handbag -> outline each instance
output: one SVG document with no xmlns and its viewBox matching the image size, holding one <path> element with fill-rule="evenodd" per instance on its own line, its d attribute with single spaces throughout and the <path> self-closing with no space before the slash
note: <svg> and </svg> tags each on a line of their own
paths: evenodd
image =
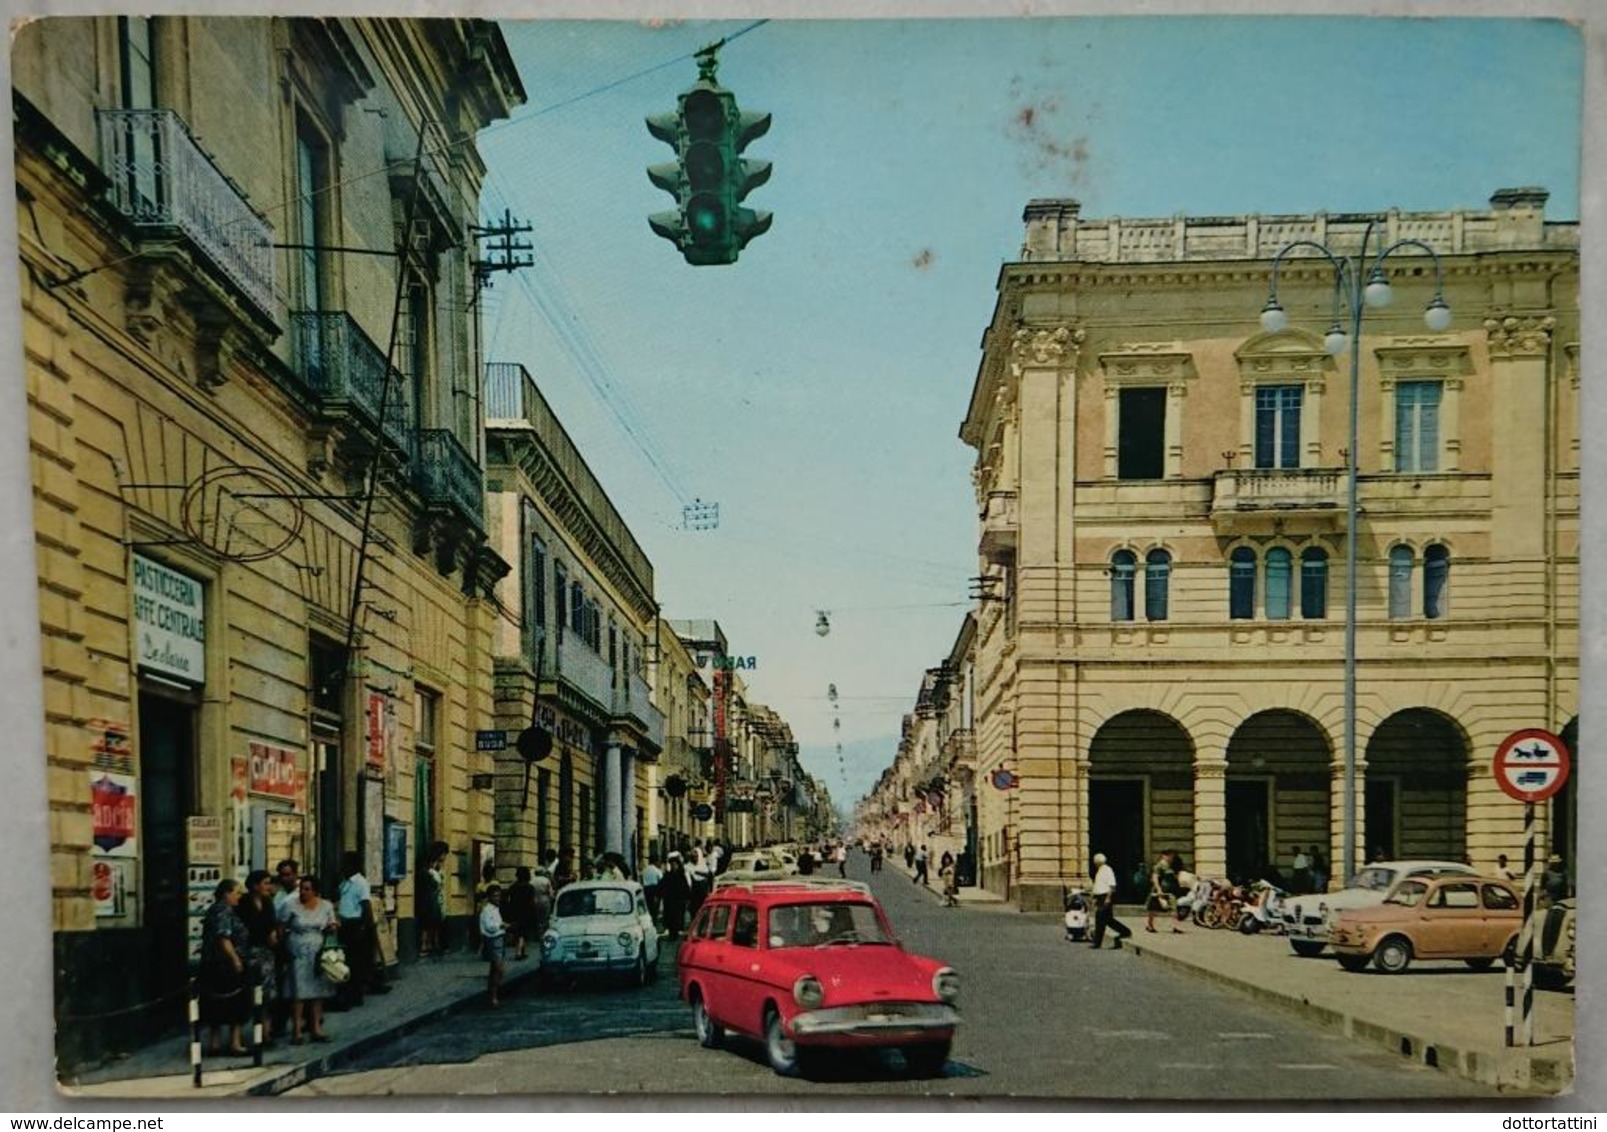
<svg viewBox="0 0 1607 1132">
<path fill-rule="evenodd" d="M 327 938 L 318 955 L 318 967 L 323 976 L 332 983 L 339 985 L 349 981 L 351 973 L 344 948 L 337 942 Z"/>
</svg>

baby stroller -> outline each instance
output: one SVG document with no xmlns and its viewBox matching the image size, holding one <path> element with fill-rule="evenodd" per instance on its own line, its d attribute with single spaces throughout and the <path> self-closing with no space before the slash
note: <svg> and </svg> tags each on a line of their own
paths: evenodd
<svg viewBox="0 0 1607 1132">
<path fill-rule="evenodd" d="M 1089 926 L 1089 897 L 1082 889 L 1072 889 L 1065 898 L 1064 930 L 1067 942 L 1086 942 Z"/>
</svg>

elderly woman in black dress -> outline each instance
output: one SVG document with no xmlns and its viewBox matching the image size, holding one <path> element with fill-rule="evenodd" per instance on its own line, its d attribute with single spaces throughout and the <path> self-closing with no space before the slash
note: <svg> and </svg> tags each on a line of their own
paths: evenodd
<svg viewBox="0 0 1607 1132">
<path fill-rule="evenodd" d="M 277 998 L 277 955 L 280 933 L 276 914 L 274 897 L 277 887 L 274 876 L 265 870 L 255 870 L 248 875 L 243 896 L 236 911 L 248 930 L 247 970 L 250 976 L 250 986 L 261 986 L 263 991 L 264 1015 L 264 1043 L 271 1045 L 273 1040 L 273 1005 Z"/>
<path fill-rule="evenodd" d="M 207 910 L 203 922 L 200 979 L 202 1020 L 209 1024 L 208 1054 L 221 1054 L 220 1031 L 226 1025 L 230 1031 L 229 1053 L 238 1055 L 248 1053 L 242 1042 L 242 1027 L 248 1015 L 251 1001 L 247 960 L 250 941 L 248 929 L 237 912 L 243 892 L 238 881 L 226 878 L 216 886 L 214 903 Z"/>
</svg>

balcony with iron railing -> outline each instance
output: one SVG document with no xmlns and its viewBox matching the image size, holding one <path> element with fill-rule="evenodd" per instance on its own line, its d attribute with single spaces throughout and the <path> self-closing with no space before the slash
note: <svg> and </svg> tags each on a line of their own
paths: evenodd
<svg viewBox="0 0 1607 1132">
<path fill-rule="evenodd" d="M 383 405 L 385 439 L 405 458 L 408 468 L 416 465 L 418 448 L 409 385 L 351 316 L 343 311 L 303 311 L 290 314 L 294 371 L 327 416 L 353 418 L 370 430 L 378 430 Z"/>
<path fill-rule="evenodd" d="M 449 429 L 420 430 L 416 471 L 416 482 L 428 506 L 449 508 L 477 531 L 484 531 L 484 475 L 475 458 Z"/>
<path fill-rule="evenodd" d="M 1218 470 L 1214 476 L 1211 509 L 1212 520 L 1219 530 L 1229 532 L 1263 525 L 1275 519 L 1301 518 L 1316 521 L 1325 528 L 1336 529 L 1343 525 L 1344 509 L 1345 470 L 1333 468 L 1269 468 L 1235 469 Z"/>
<path fill-rule="evenodd" d="M 616 680 L 613 699 L 613 715 L 617 718 L 630 718 L 636 720 L 649 746 L 661 751 L 665 743 L 665 719 L 659 709 L 651 703 L 648 683 L 639 675 L 631 674 Z"/>
<path fill-rule="evenodd" d="M 203 150 L 182 119 L 172 109 L 98 110 L 103 165 L 111 182 L 111 202 L 142 233 L 163 239 L 184 238 L 270 322 L 275 324 L 273 231 L 270 224 L 250 207 L 243 194 Z"/>
<path fill-rule="evenodd" d="M 1016 550 L 1019 524 L 1017 500 L 1017 493 L 1013 491 L 990 491 L 980 516 L 982 527 L 979 549 L 982 555 L 992 561 L 1010 557 Z"/>
<path fill-rule="evenodd" d="M 604 711 L 612 709 L 614 674 L 605 657 L 601 656 L 574 632 L 567 631 L 558 639 L 553 675 Z"/>
</svg>

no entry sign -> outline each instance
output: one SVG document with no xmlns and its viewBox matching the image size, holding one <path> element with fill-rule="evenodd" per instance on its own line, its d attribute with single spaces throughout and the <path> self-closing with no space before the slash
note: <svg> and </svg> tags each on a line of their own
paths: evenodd
<svg viewBox="0 0 1607 1132">
<path fill-rule="evenodd" d="M 1527 803 L 1535 803 L 1548 799 L 1559 791 L 1567 780 L 1570 768 L 1570 754 L 1559 737 L 1542 729 L 1523 729 L 1507 737 L 1498 748 L 1494 760 L 1494 774 L 1499 787 L 1513 799 Z"/>
</svg>

